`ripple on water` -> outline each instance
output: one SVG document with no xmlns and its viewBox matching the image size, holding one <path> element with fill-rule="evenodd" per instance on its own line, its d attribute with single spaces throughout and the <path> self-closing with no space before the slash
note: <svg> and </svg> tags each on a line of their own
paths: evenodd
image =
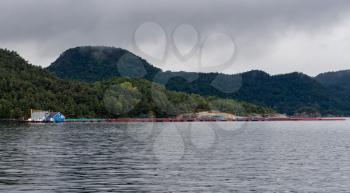
<svg viewBox="0 0 350 193">
<path fill-rule="evenodd" d="M 348 127 L 349 121 L 343 122 L 282 122 L 222 123 L 163 123 L 141 124 L 94 124 L 0 125 L 0 192 L 120 192 L 124 191 L 139 192 L 291 192 L 347 192 L 350 188 L 350 131 Z"/>
</svg>

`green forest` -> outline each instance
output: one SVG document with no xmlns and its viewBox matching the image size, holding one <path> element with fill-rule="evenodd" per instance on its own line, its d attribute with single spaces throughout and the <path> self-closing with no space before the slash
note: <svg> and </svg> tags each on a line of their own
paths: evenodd
<svg viewBox="0 0 350 193">
<path fill-rule="evenodd" d="M 244 101 L 258 105 L 269 107 L 280 113 L 284 113 L 289 115 L 332 116 L 343 116 L 350 115 L 350 81 L 350 74 L 348 71 L 329 73 L 316 77 L 311 77 L 302 73 L 297 72 L 279 75 L 271 75 L 262 71 L 254 70 L 247 72 L 237 74 L 207 73 L 163 71 L 155 67 L 140 57 L 126 50 L 120 48 L 106 47 L 98 47 L 87 46 L 68 49 L 60 57 L 47 68 L 51 72 L 63 79 L 70 80 L 77 80 L 92 83 L 96 81 L 100 81 L 107 80 L 113 77 L 128 77 L 141 78 L 164 85 L 169 90 L 181 92 L 198 94 L 202 96 L 212 96 L 229 99 Z"/>
<path fill-rule="evenodd" d="M 76 80 L 63 80 L 57 77 L 45 69 L 30 64 L 21 57 L 16 52 L 0 49 L 0 118 L 5 119 L 27 119 L 30 115 L 30 109 L 38 109 L 62 112 L 66 117 L 71 118 L 85 117 L 98 118 L 135 117 L 173 117 L 180 114 L 187 113 L 210 110 L 214 110 L 241 115 L 245 115 L 254 113 L 261 114 L 266 114 L 273 113 L 272 109 L 248 103 L 230 99 L 224 99 L 210 96 L 204 97 L 197 94 L 188 94 L 181 92 L 169 91 L 162 85 L 142 79 L 121 77 L 116 77 L 94 82 L 83 82 Z"/>
</svg>

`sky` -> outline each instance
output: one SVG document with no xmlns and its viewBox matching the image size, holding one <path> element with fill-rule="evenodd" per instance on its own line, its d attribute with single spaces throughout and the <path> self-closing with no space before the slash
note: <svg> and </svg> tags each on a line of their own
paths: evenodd
<svg viewBox="0 0 350 193">
<path fill-rule="evenodd" d="M 350 69 L 350 1 L 343 0 L 191 0 L 77 0 L 0 0 L 0 48 L 6 48 L 16 51 L 32 64 L 45 67 L 57 59 L 62 52 L 73 47 L 89 45 L 95 46 L 109 46 L 125 48 L 141 56 L 156 66 L 166 70 L 183 71 L 221 72 L 230 74 L 257 69 L 273 74 L 287 73 L 297 71 L 313 76 L 323 72 Z"/>
</svg>

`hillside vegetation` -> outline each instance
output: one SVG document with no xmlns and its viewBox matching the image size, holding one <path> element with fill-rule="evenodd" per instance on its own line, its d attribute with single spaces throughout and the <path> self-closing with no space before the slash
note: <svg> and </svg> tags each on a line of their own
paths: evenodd
<svg viewBox="0 0 350 193">
<path fill-rule="evenodd" d="M 214 73 L 176 72 L 167 71 L 165 72 L 160 69 L 153 66 L 146 61 L 128 51 L 119 48 L 103 47 L 80 47 L 69 49 L 64 53 L 47 69 L 61 78 L 71 80 L 79 80 L 89 82 L 107 80 L 113 77 L 124 77 L 141 78 L 164 85 L 169 90 L 198 94 L 204 96 L 213 96 L 223 98 L 245 101 L 259 105 L 267 106 L 281 113 L 285 113 L 291 115 L 297 114 L 324 115 L 350 115 L 350 92 L 345 92 L 343 87 L 330 86 L 311 77 L 301 73 L 293 73 L 273 76 L 261 71 L 252 71 L 233 75 Z"/>
<path fill-rule="evenodd" d="M 162 85 L 154 84 L 147 80 L 118 77 L 92 83 L 88 83 L 68 80 L 62 80 L 51 74 L 45 69 L 29 64 L 16 53 L 11 51 L 0 49 L 0 118 L 28 118 L 31 109 L 41 109 L 61 112 L 68 117 L 98 117 L 102 118 L 123 117 L 146 117 L 150 116 L 163 117 L 168 117 L 175 116 L 179 114 L 207 110 L 217 110 L 231 113 L 244 115 L 252 113 L 272 113 L 271 109 L 233 100 L 221 99 L 214 97 L 204 97 L 194 94 L 188 94 L 166 90 Z"/>
<path fill-rule="evenodd" d="M 345 96 L 348 98 L 350 98 L 350 70 L 342 70 L 344 71 L 330 72 L 320 74 L 314 78 L 321 84 L 337 93 L 342 93 L 341 96 Z"/>
</svg>

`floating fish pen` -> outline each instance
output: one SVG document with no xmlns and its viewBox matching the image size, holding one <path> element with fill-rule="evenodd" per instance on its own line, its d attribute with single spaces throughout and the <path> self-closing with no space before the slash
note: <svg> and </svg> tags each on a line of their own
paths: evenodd
<svg viewBox="0 0 350 193">
<path fill-rule="evenodd" d="M 136 122 L 134 123 L 151 122 L 252 122 L 256 121 L 260 122 L 265 121 L 340 121 L 347 120 L 344 118 L 313 118 L 297 117 L 279 118 L 275 118 L 253 117 L 239 117 L 241 118 L 233 119 L 226 119 L 204 118 L 150 118 L 119 118 L 109 119 L 87 118 L 69 118 L 65 119 L 64 123 L 129 123 Z M 43 123 L 42 121 L 38 121 L 38 123 Z"/>
<path fill-rule="evenodd" d="M 90 122 L 107 122 L 106 119 L 90 118 L 68 118 L 64 120 L 66 121 L 64 122 L 69 123 L 75 123 Z"/>
<path fill-rule="evenodd" d="M 243 117 L 245 118 L 233 119 L 223 119 L 207 118 L 203 119 L 203 118 L 200 119 L 196 118 L 192 119 L 174 118 L 122 118 L 110 119 L 106 119 L 107 122 L 223 122 L 244 121 L 340 121 L 347 120 L 344 118 L 308 118 L 298 117 L 278 118 L 265 118 L 261 117 L 257 118 L 253 117 Z"/>
</svg>

